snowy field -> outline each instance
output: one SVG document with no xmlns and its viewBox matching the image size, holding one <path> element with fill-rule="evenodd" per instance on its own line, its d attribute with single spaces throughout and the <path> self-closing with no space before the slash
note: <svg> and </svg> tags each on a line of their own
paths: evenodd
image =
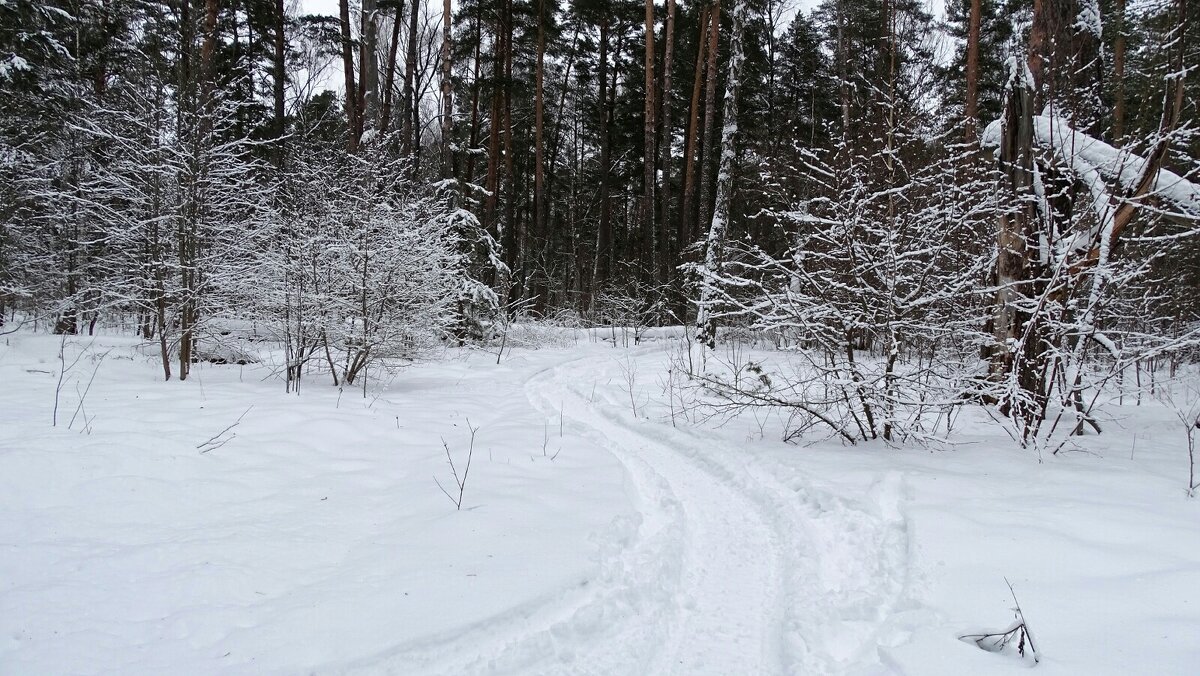
<svg viewBox="0 0 1200 676">
<path fill-rule="evenodd" d="M 688 425 L 668 401 L 669 337 L 625 349 L 584 337 L 552 348 L 495 353 L 457 350 L 368 383 L 368 389 L 340 392 L 314 376 L 300 395 L 288 394 L 267 365 L 200 365 L 187 383 L 163 382 L 154 356 L 130 337 L 72 337 L 62 347 L 56 336 L 17 333 L 0 342 L 0 674 L 885 674 L 1023 674 L 1030 660 L 987 652 L 958 637 L 1006 628 L 1013 621 L 1011 584 L 1037 646 L 1042 674 L 1200 674 L 1200 498 L 1188 498 L 1186 439 L 1174 414 L 1152 399 L 1104 407 L 1104 435 L 1086 437 L 1057 457 L 1020 449 L 980 410 L 966 410 L 949 442 L 935 448 L 780 443 L 782 420 L 770 414 Z M 447 449 L 461 478 L 471 457 L 460 511 Z"/>
</svg>

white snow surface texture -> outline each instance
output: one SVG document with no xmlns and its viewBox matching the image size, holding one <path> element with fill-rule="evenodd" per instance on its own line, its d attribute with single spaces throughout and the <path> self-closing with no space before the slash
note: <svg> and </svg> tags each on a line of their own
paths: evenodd
<svg viewBox="0 0 1200 676">
<path fill-rule="evenodd" d="M 132 338 L 72 336 L 63 348 L 67 365 L 83 349 L 89 352 L 59 381 L 58 337 L 18 333 L 0 342 L 0 674 L 1023 674 L 1028 662 L 981 650 L 958 636 L 1007 626 L 1013 618 L 1009 579 L 1038 644 L 1041 674 L 1200 674 L 1200 500 L 1185 497 L 1186 453 L 1172 414 L 1155 404 L 1112 406 L 1104 435 L 1080 441 L 1082 451 L 1042 458 L 1018 448 L 978 411 L 943 450 L 778 442 L 782 421 L 770 416 L 703 425 L 674 421 L 663 393 L 669 340 L 627 350 L 583 339 L 571 347 L 505 353 L 454 352 L 353 392 L 310 380 L 301 395 L 285 394 L 267 366 L 201 365 L 187 383 L 166 382 Z M 439 490 L 434 477 L 456 494 L 443 440 L 461 473 L 469 448 L 468 422 L 478 429 L 461 512 Z M 50 425 L 58 387 L 58 426 Z"/>
</svg>

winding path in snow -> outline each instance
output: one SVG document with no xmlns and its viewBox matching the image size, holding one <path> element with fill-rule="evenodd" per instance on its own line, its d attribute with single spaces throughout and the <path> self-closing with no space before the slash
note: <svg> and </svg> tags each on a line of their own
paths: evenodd
<svg viewBox="0 0 1200 676">
<path fill-rule="evenodd" d="M 523 385 L 527 398 L 548 420 L 563 417 L 565 426 L 613 453 L 627 469 L 639 518 L 614 531 L 612 541 L 603 543 L 599 573 L 585 584 L 527 604 L 498 617 L 422 645 L 406 645 L 357 665 L 350 671 L 441 674 L 744 674 L 843 673 L 853 668 L 879 666 L 877 645 L 897 640 L 893 617 L 907 590 L 907 535 L 899 506 L 904 488 L 898 475 L 853 500 L 827 493 L 803 477 L 772 466 L 704 430 L 675 429 L 635 417 L 622 397 L 620 365 L 611 355 L 595 354 L 568 359 L 535 374 Z M 653 346 L 632 351 L 643 356 L 661 349 Z"/>
<path fill-rule="evenodd" d="M 618 405 L 602 392 L 603 404 L 597 406 L 585 399 L 577 384 L 609 376 L 604 370 L 588 372 L 586 359 L 556 368 L 525 386 L 528 396 L 546 414 L 554 413 L 556 400 L 575 427 L 582 428 L 616 455 L 636 478 L 665 484 L 672 501 L 658 518 L 675 517 L 670 526 L 679 534 L 682 557 L 676 572 L 678 592 L 662 630 L 662 639 L 647 666 L 646 673 L 665 674 L 782 674 L 785 662 L 779 633 L 784 624 L 783 568 L 786 564 L 778 523 L 734 484 L 708 471 L 664 441 L 652 438 L 627 423 Z"/>
</svg>

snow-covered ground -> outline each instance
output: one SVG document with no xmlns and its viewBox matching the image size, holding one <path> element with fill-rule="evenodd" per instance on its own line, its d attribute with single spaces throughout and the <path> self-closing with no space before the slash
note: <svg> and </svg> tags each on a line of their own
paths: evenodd
<svg viewBox="0 0 1200 676">
<path fill-rule="evenodd" d="M 51 335 L 13 334 L 0 343 L 0 674 L 172 673 L 621 674 L 1003 674 L 1027 668 L 1016 656 L 984 652 L 958 636 L 1006 627 L 1013 620 L 1011 582 L 1040 652 L 1039 672 L 1058 674 L 1190 674 L 1200 672 L 1200 500 L 1185 497 L 1186 455 L 1181 425 L 1158 404 L 1108 406 L 1105 435 L 1086 437 L 1072 453 L 1042 457 L 1017 447 L 979 411 L 967 411 L 945 449 L 783 445 L 774 416 L 674 426 L 664 387 L 670 340 L 618 349 L 585 336 L 557 348 L 494 354 L 455 351 L 368 385 L 368 397 L 309 381 L 301 395 L 287 394 L 266 366 L 203 365 L 187 383 L 163 383 L 154 362 L 131 338 L 78 336 L 66 342 L 65 365 L 87 352 L 60 380 L 59 340 Z M 442 439 L 462 474 L 470 447 L 469 422 L 477 431 L 461 512 L 434 482 L 457 494 Z"/>
</svg>

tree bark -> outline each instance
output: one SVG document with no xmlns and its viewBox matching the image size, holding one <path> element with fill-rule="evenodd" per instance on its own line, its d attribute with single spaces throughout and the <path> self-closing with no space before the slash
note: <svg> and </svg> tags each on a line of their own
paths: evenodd
<svg viewBox="0 0 1200 676">
<path fill-rule="evenodd" d="M 655 28 L 654 11 L 654 0 L 645 0 L 645 47 L 644 58 L 645 64 L 643 150 L 643 183 L 642 218 L 646 276 L 653 280 L 657 266 L 657 234 L 655 226 L 655 217 L 656 161 L 657 157 L 656 140 L 655 59 L 654 32 Z"/>
<path fill-rule="evenodd" d="M 672 114 L 673 83 L 672 79 L 674 40 L 674 27 L 676 11 L 675 0 L 667 0 L 667 13 L 665 29 L 665 40 L 661 97 L 661 124 L 662 134 L 659 145 L 661 180 L 661 210 L 659 220 L 661 251 L 660 255 L 661 261 L 660 282 L 665 283 L 670 277 L 670 271 L 675 261 L 677 243 L 672 244 L 670 234 L 671 180 L 672 145 L 673 139 Z"/>
<path fill-rule="evenodd" d="M 441 50 L 441 84 L 442 106 L 441 134 L 442 138 L 442 179 L 450 179 L 453 174 L 452 135 L 453 127 L 453 94 L 452 71 L 452 7 L 451 0 L 443 0 L 443 30 Z"/>
<path fill-rule="evenodd" d="M 720 159 L 716 187 L 715 203 L 707 239 L 701 293 L 697 319 L 697 342 L 707 345 L 711 349 L 715 347 L 716 322 L 711 315 L 716 298 L 714 276 L 720 275 L 724 262 L 724 251 L 730 218 L 733 187 L 733 179 L 737 158 L 738 103 L 744 58 L 743 39 L 743 27 L 745 19 L 745 0 L 735 0 L 731 13 L 730 56 L 725 97 Z"/>
<path fill-rule="evenodd" d="M 484 209 L 484 226 L 490 228 L 497 226 L 496 213 L 499 197 L 499 165 L 501 149 L 501 119 L 502 111 L 504 63 L 504 23 L 502 13 L 497 13 L 495 27 L 491 84 L 492 88 L 492 97 L 489 120 L 489 138 L 487 171 L 485 181 L 486 194 Z"/>
<path fill-rule="evenodd" d="M 418 36 L 418 19 L 419 5 L 418 0 L 412 0 L 410 8 L 407 53 L 405 75 L 405 123 L 403 129 L 403 148 L 405 153 L 413 156 L 415 170 L 416 159 L 419 154 L 420 135 L 419 120 L 419 101 L 416 95 L 415 86 Z"/>
<path fill-rule="evenodd" d="M 696 169 L 699 133 L 700 98 L 703 82 L 703 74 L 706 52 L 708 25 L 713 16 L 707 4 L 700 7 L 700 29 L 689 113 L 688 127 L 685 135 L 683 177 L 683 195 L 676 233 L 678 248 L 681 252 L 693 239 L 692 218 L 696 197 Z"/>
<path fill-rule="evenodd" d="M 713 5 L 707 51 L 705 110 L 703 138 L 701 149 L 701 158 L 698 163 L 699 175 L 699 202 L 698 207 L 699 217 L 693 226 L 694 230 L 693 238 L 698 237 L 703 228 L 707 228 L 711 220 L 711 209 L 713 180 L 712 175 L 717 169 L 718 151 L 715 132 L 716 104 L 716 94 L 719 74 L 717 61 L 719 45 L 720 11 L 720 0 L 716 0 Z"/>
<path fill-rule="evenodd" d="M 277 141 L 276 154 L 276 160 L 277 166 L 282 166 L 284 159 L 283 137 L 286 131 L 285 108 L 285 79 L 286 13 L 284 0 L 276 0 L 273 80 L 275 137 Z"/>
<path fill-rule="evenodd" d="M 397 6 L 396 13 L 394 17 L 390 39 L 388 58 L 385 68 L 385 72 L 383 92 L 383 102 L 380 115 L 379 126 L 381 133 L 386 133 L 390 127 L 392 115 L 394 94 L 395 76 L 400 29 L 403 24 L 404 6 L 403 0 Z"/>
<path fill-rule="evenodd" d="M 606 16 L 602 19 L 599 31 L 599 54 L 598 75 L 599 85 L 598 100 L 600 107 L 599 141 L 601 145 L 600 154 L 600 178 L 599 195 L 601 212 L 597 236 L 596 255 L 592 282 L 589 299 L 589 309 L 594 310 L 595 296 L 604 289 L 609 280 L 613 239 L 611 220 L 611 206 L 609 196 L 611 165 L 611 143 L 609 131 L 611 108 L 608 103 L 609 18 Z"/>
<path fill-rule="evenodd" d="M 1113 57 L 1114 101 L 1112 134 L 1115 145 L 1121 145 L 1125 133 L 1126 111 L 1125 77 L 1126 35 L 1126 5 L 1125 0 L 1115 0 L 1114 7 L 1116 29 L 1117 33 L 1114 42 Z"/>
<path fill-rule="evenodd" d="M 360 22 L 359 89 L 359 130 L 360 134 L 366 131 L 366 123 L 377 123 L 378 101 L 378 68 L 377 45 L 378 19 L 377 0 L 363 0 Z"/>
<path fill-rule="evenodd" d="M 966 85 L 964 109 L 965 132 L 968 143 L 974 143 L 977 137 L 978 113 L 979 53 L 979 46 L 981 27 L 982 0 L 971 0 L 968 28 L 966 75 Z"/>
<path fill-rule="evenodd" d="M 1005 185 L 1008 197 L 1015 201 L 1014 208 L 1002 212 L 999 223 L 996 270 L 997 292 L 993 323 L 994 343 L 990 367 L 991 375 L 1002 387 L 1000 402 L 1002 412 L 1029 423 L 1036 419 L 1043 399 L 1038 356 L 1041 350 L 1036 317 L 1022 305 L 1022 298 L 1033 296 L 1032 282 L 1039 276 L 1032 266 L 1035 249 L 1031 250 L 1030 241 L 1040 228 L 1033 195 L 1033 120 L 1034 90 L 1031 84 L 1015 70 L 1010 77 L 1005 104 L 1000 152 L 1000 167 L 1006 178 Z"/>
<path fill-rule="evenodd" d="M 541 238 L 544 234 L 545 217 L 544 134 L 544 63 L 545 41 L 545 0 L 538 0 L 538 13 L 537 46 L 535 80 L 535 153 L 534 222 L 535 235 Z"/>
<path fill-rule="evenodd" d="M 349 0 L 339 0 L 339 22 L 341 33 L 343 72 L 345 83 L 345 106 L 348 130 L 348 148 L 351 153 L 357 152 L 360 132 L 357 87 L 355 81 L 353 54 L 353 48 L 349 12 Z"/>
</svg>

